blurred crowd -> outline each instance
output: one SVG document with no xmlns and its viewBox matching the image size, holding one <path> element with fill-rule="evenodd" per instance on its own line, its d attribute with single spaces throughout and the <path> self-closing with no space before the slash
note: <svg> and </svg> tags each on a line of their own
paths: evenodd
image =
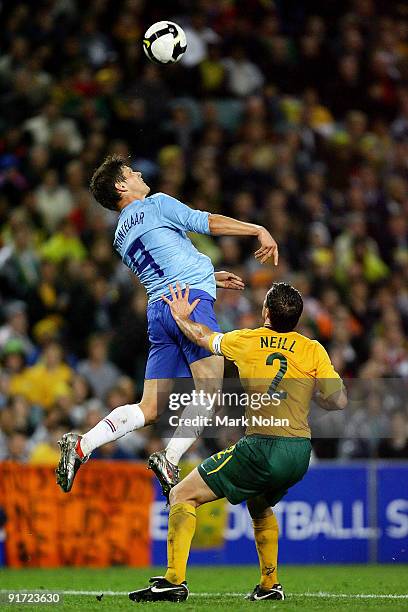
<svg viewBox="0 0 408 612">
<path fill-rule="evenodd" d="M 408 457 L 408 412 L 405 400 L 408 372 L 408 6 L 371 0 L 294 2 L 287 0 L 216 0 L 152 2 L 145 0 L 45 0 L 34 3 L 3 0 L 1 4 L 0 80 L 0 459 L 54 463 L 57 457 L 56 440 L 68 429 L 87 430 L 116 405 L 135 402 L 140 397 L 147 351 L 145 292 L 122 264 L 111 247 L 116 215 L 96 205 L 88 189 L 89 177 L 108 152 L 127 155 L 154 191 L 164 191 L 196 208 L 266 225 L 280 245 L 280 268 L 258 265 L 253 256 L 255 245 L 249 240 L 192 236 L 197 248 L 211 256 L 216 268 L 240 273 L 248 286 L 244 292 L 220 290 L 216 308 L 222 330 L 259 325 L 263 296 L 273 280 L 288 279 L 303 293 L 305 306 L 299 330 L 323 342 L 342 377 L 369 381 L 370 392 L 351 405 L 346 422 L 326 420 L 319 424 L 316 457 Z M 189 48 L 179 65 L 157 66 L 144 57 L 141 41 L 146 28 L 159 19 L 173 19 L 185 29 Z M 102 458 L 144 457 L 163 445 L 153 428 L 101 448 L 95 455 Z M 382 401 L 373 381 L 397 379 L 398 392 Z M 207 452 L 202 441 L 193 452 Z"/>
</svg>

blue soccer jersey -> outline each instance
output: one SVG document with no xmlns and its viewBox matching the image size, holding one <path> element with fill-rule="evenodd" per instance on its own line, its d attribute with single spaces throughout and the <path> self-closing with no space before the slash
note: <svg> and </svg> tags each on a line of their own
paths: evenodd
<svg viewBox="0 0 408 612">
<path fill-rule="evenodd" d="M 137 200 L 124 208 L 119 217 L 113 244 L 125 264 L 136 274 L 146 290 L 150 303 L 159 300 L 162 294 L 169 294 L 168 285 L 179 281 L 183 287 L 188 284 L 193 288 L 207 292 L 212 298 L 216 298 L 216 288 L 213 265 L 210 258 L 198 251 L 185 233 L 190 231 L 209 235 L 209 213 L 193 210 L 176 199 L 162 193 L 157 193 L 141 201 Z"/>
</svg>

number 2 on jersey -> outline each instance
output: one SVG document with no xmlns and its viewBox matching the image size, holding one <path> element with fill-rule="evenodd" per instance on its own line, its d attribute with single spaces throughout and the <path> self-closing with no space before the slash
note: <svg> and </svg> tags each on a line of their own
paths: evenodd
<svg viewBox="0 0 408 612">
<path fill-rule="evenodd" d="M 269 355 L 266 360 L 266 365 L 272 366 L 275 360 L 279 360 L 280 366 L 278 371 L 271 383 L 268 391 L 269 395 L 278 392 L 277 388 L 287 371 L 288 365 L 286 357 L 280 353 L 276 352 Z M 280 399 L 286 399 L 288 393 L 284 392 L 280 392 Z"/>
<path fill-rule="evenodd" d="M 153 269 L 158 275 L 160 277 L 165 276 L 163 271 L 156 262 L 151 255 L 146 249 L 144 244 L 140 238 L 137 238 L 131 245 L 127 253 L 132 263 L 136 270 L 136 273 L 139 275 L 150 265 Z M 136 259 L 136 255 L 139 251 L 141 255 L 139 260 Z"/>
</svg>

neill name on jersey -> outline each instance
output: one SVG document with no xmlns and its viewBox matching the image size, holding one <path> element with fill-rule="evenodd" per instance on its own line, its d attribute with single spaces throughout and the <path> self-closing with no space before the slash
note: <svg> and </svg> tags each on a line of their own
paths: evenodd
<svg viewBox="0 0 408 612">
<path fill-rule="evenodd" d="M 287 351 L 292 353 L 296 352 L 293 350 L 297 340 L 290 341 L 287 337 L 268 336 L 266 337 L 260 337 L 260 348 L 270 348 Z"/>
</svg>

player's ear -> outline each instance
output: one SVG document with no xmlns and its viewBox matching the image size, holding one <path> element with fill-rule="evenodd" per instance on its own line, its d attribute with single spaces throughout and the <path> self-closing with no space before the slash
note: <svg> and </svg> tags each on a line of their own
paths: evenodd
<svg viewBox="0 0 408 612">
<path fill-rule="evenodd" d="M 127 190 L 127 186 L 125 182 L 123 181 L 119 181 L 115 183 L 115 188 L 119 193 L 123 193 Z"/>
<path fill-rule="evenodd" d="M 262 310 L 262 317 L 264 320 L 264 322 L 266 325 L 270 324 L 269 310 L 268 309 L 266 305 L 264 303 Z"/>
</svg>

